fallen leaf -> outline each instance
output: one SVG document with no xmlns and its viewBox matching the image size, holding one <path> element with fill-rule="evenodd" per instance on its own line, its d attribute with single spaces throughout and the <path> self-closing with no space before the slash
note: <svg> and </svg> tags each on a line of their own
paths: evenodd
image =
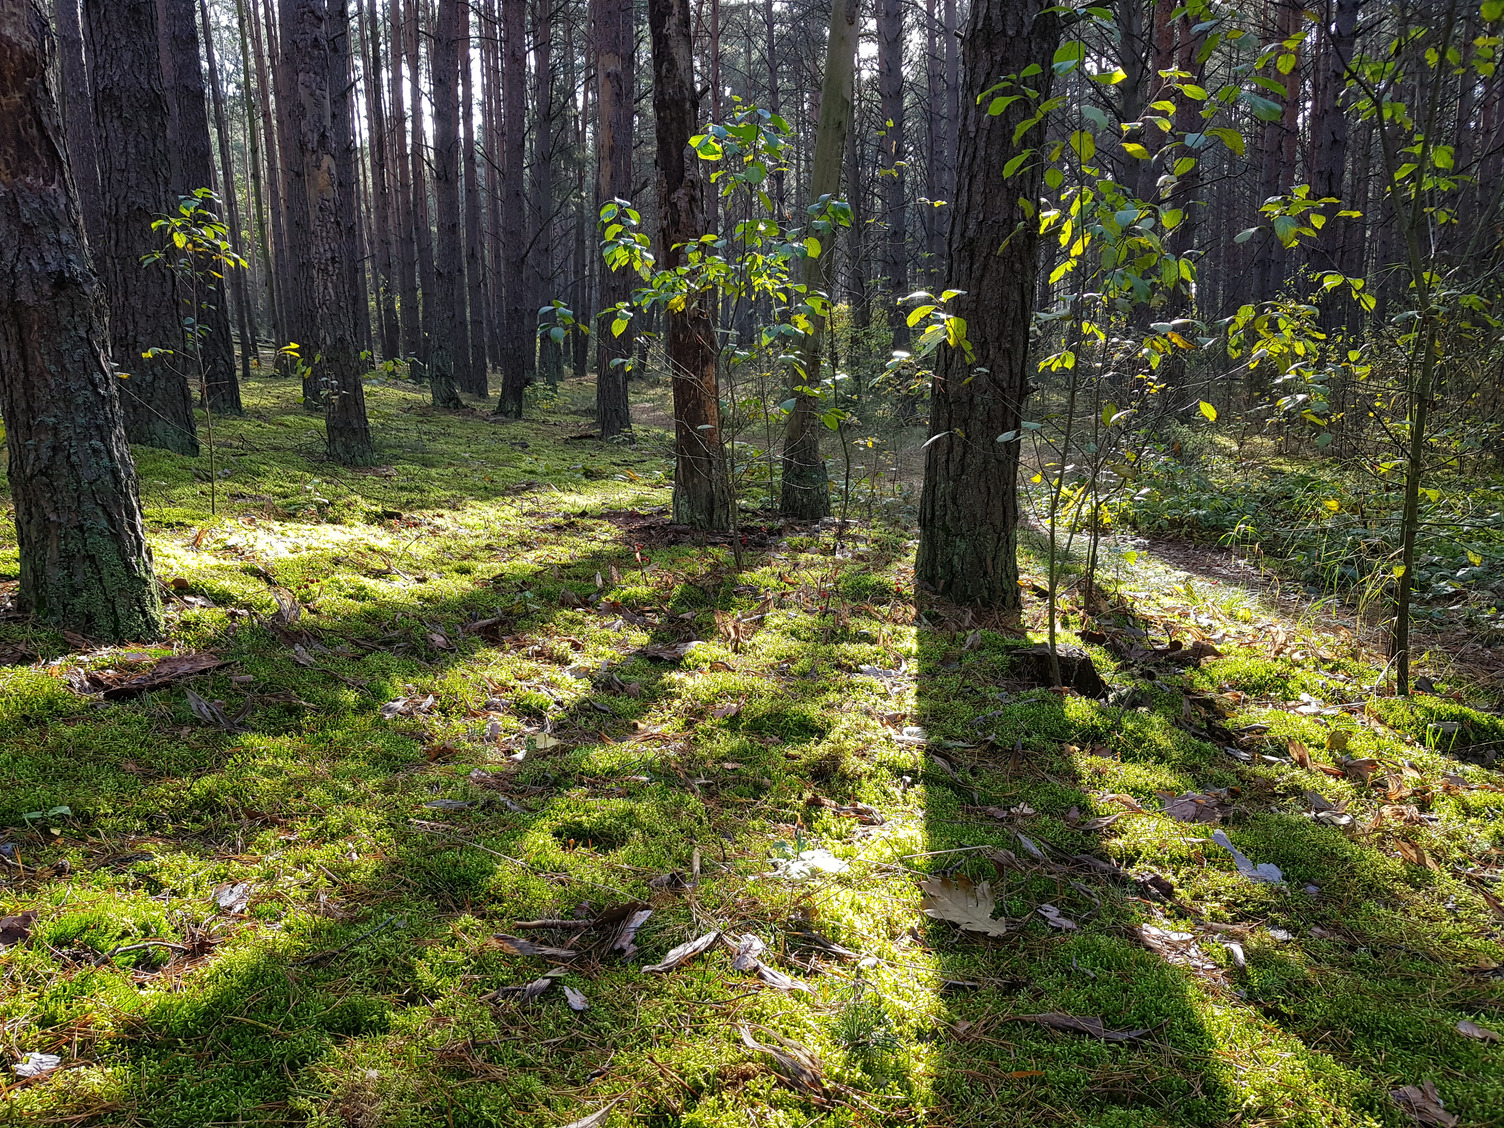
<svg viewBox="0 0 1504 1128">
<path fill-rule="evenodd" d="M 766 1055 L 772 1059 L 783 1077 L 799 1089 L 818 1094 L 824 1094 L 822 1070 L 819 1060 L 807 1047 L 781 1038 L 782 1048 L 763 1044 L 757 1041 L 746 1026 L 739 1027 L 742 1041 L 749 1049 Z"/>
<path fill-rule="evenodd" d="M 62 1062 L 61 1058 L 56 1055 L 36 1052 L 26 1053 L 21 1062 L 13 1066 L 14 1072 L 21 1078 L 34 1078 L 42 1076 L 59 1068 Z"/>
<path fill-rule="evenodd" d="M 1145 809 L 1136 798 L 1125 794 L 1115 793 L 1102 796 L 1101 802 L 1117 802 L 1124 806 L 1132 813 L 1146 813 Z"/>
<path fill-rule="evenodd" d="M 422 805 L 426 808 L 431 809 L 456 811 L 469 809 L 475 804 L 470 801 L 441 798 L 428 801 Z"/>
<path fill-rule="evenodd" d="M 712 931 L 675 947 L 666 954 L 661 962 L 643 967 L 643 972 L 666 972 L 674 969 L 710 948 L 720 936 L 720 931 Z"/>
<path fill-rule="evenodd" d="M 300 618 L 303 609 L 291 592 L 281 587 L 273 585 L 271 591 L 278 608 L 272 617 L 273 622 L 282 626 L 290 626 Z"/>
<path fill-rule="evenodd" d="M 1431 1128 L 1453 1128 L 1458 1122 L 1457 1116 L 1446 1112 L 1444 1105 L 1437 1094 L 1433 1082 L 1427 1080 L 1420 1086 L 1404 1086 L 1390 1091 L 1390 1096 L 1394 1103 L 1410 1115 L 1417 1124 Z"/>
<path fill-rule="evenodd" d="M 726 719 L 737 715 L 742 710 L 742 703 L 738 701 L 728 703 L 718 706 L 711 711 L 711 716 L 716 719 Z"/>
<path fill-rule="evenodd" d="M 232 914 L 239 914 L 245 911 L 253 891 L 253 886 L 248 881 L 218 886 L 214 891 L 212 897 L 215 904 L 221 911 Z"/>
<path fill-rule="evenodd" d="M 31 928 L 39 917 L 36 911 L 28 911 L 0 918 L 0 948 L 10 947 L 23 942 L 31 937 Z"/>
<path fill-rule="evenodd" d="M 198 718 L 206 723 L 214 725 L 229 733 L 242 733 L 247 731 L 227 714 L 218 702 L 212 702 L 203 698 L 190 689 L 185 688 L 184 692 L 192 711 Z"/>
<path fill-rule="evenodd" d="M 505 986 L 497 989 L 494 996 L 513 995 L 520 1002 L 525 1002 L 538 997 L 546 991 L 565 973 L 563 969 L 554 969 L 539 978 L 525 984 Z"/>
<path fill-rule="evenodd" d="M 1313 770 L 1311 756 L 1308 748 L 1304 743 L 1294 738 L 1289 738 L 1287 745 L 1289 753 L 1293 762 L 1303 769 L 1308 771 Z"/>
<path fill-rule="evenodd" d="M 1397 852 L 1403 860 L 1411 864 L 1425 867 L 1434 871 L 1439 870 L 1439 866 L 1422 847 L 1403 839 L 1395 839 L 1393 843 Z"/>
<path fill-rule="evenodd" d="M 563 1128 L 598 1128 L 620 1101 L 612 1102 L 581 1119 L 573 1122 Z"/>
<path fill-rule="evenodd" d="M 1038 907 L 1038 913 L 1053 927 L 1066 930 L 1074 930 L 1078 927 L 1075 922 L 1063 916 L 1053 904 L 1043 904 Z"/>
<path fill-rule="evenodd" d="M 569 1006 L 573 1010 L 581 1013 L 590 1009 L 590 1005 L 584 993 L 575 988 L 565 985 L 563 989 Z"/>
<path fill-rule="evenodd" d="M 1061 1031 L 1080 1034 L 1110 1042 L 1122 1042 L 1136 1040 L 1149 1033 L 1149 1029 L 1129 1030 L 1107 1030 L 1101 1018 L 1094 1016 L 1076 1016 L 1060 1013 L 1015 1016 L 1016 1020 L 1031 1022 Z"/>
<path fill-rule="evenodd" d="M 1213 841 L 1231 854 L 1239 872 L 1251 880 L 1267 883 L 1280 883 L 1283 879 L 1282 872 L 1273 863 L 1261 863 L 1256 865 L 1232 845 L 1225 833 L 1219 829 L 1213 833 Z"/>
<path fill-rule="evenodd" d="M 991 915 L 995 900 L 989 881 L 974 883 L 963 875 L 952 878 L 930 879 L 920 883 L 920 888 L 925 894 L 921 902 L 922 911 L 932 918 L 955 924 L 966 930 L 994 936 L 1002 936 L 1010 930 L 1009 921 L 993 919 Z"/>
<path fill-rule="evenodd" d="M 1468 1038 L 1488 1042 L 1498 1042 L 1504 1039 L 1495 1031 L 1466 1020 L 1458 1021 L 1456 1028 L 1459 1033 Z"/>
<path fill-rule="evenodd" d="M 735 949 L 731 965 L 734 970 L 746 972 L 755 970 L 760 961 L 756 958 L 764 951 L 766 946 L 762 940 L 753 934 L 744 934 L 739 940 L 733 941 L 728 937 L 727 942 Z"/>
<path fill-rule="evenodd" d="M 511 954 L 523 956 L 534 956 L 553 959 L 569 960 L 575 958 L 578 954 L 577 950 L 535 944 L 525 939 L 505 934 L 495 934 L 493 938 L 502 950 Z"/>
<path fill-rule="evenodd" d="M 1227 811 L 1217 796 L 1187 792 L 1177 796 L 1163 798 L 1164 805 L 1163 813 L 1177 821 L 1194 824 L 1219 824 Z"/>
<path fill-rule="evenodd" d="M 761 961 L 757 961 L 756 969 L 758 977 L 765 983 L 779 990 L 812 992 L 812 988 L 802 981 L 792 978 L 781 971 Z"/>
<path fill-rule="evenodd" d="M 639 908 L 631 912 L 623 922 L 610 947 L 610 951 L 618 953 L 624 958 L 629 958 L 638 950 L 634 940 L 636 932 L 652 914 L 652 910 L 648 908 Z"/>
<path fill-rule="evenodd" d="M 640 648 L 636 653 L 640 656 L 666 661 L 677 661 L 685 657 L 695 648 L 704 645 L 699 640 L 694 640 L 676 645 L 652 645 Z"/>
<path fill-rule="evenodd" d="M 1080 823 L 1074 828 L 1083 831 L 1093 831 L 1103 829 L 1129 814 L 1134 813 L 1126 811 L 1107 816 L 1097 817 Z"/>
<path fill-rule="evenodd" d="M 208 672 L 226 664 L 224 660 L 206 651 L 169 656 L 162 659 L 149 669 L 127 677 L 111 672 L 97 672 L 84 675 L 82 684 L 86 692 L 99 692 L 108 700 L 115 700 L 162 688 L 189 677 Z"/>
</svg>

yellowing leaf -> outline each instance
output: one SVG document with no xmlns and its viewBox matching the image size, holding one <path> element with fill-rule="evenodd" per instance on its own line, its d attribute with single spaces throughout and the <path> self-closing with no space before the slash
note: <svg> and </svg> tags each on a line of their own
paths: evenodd
<svg viewBox="0 0 1504 1128">
<path fill-rule="evenodd" d="M 1467 553 L 1467 558 L 1472 565 L 1477 567 L 1482 565 L 1484 559 L 1482 555 L 1470 550 Z"/>
<path fill-rule="evenodd" d="M 1341 507 L 1340 502 L 1336 499 L 1328 499 L 1323 502 L 1324 507 L 1330 512 L 1335 513 L 1339 511 Z"/>
<path fill-rule="evenodd" d="M 1199 402 L 1199 409 L 1201 413 L 1208 421 L 1215 422 L 1217 418 L 1217 410 L 1213 405 L 1205 401 Z"/>
</svg>

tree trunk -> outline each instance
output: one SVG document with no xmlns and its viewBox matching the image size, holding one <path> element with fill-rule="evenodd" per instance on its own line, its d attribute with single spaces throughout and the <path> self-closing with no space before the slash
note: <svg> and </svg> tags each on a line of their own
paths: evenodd
<svg viewBox="0 0 1504 1128">
<path fill-rule="evenodd" d="M 535 0 L 533 11 L 534 79 L 534 135 L 535 141 L 532 184 L 534 221 L 528 226 L 535 234 L 527 255 L 529 274 L 527 285 L 530 293 L 528 327 L 530 331 L 536 329 L 536 311 L 558 296 L 555 280 L 554 245 L 554 196 L 552 171 L 554 156 L 551 0 Z M 547 335 L 537 339 L 537 370 L 550 388 L 557 387 L 562 369 L 563 354 L 559 344 Z"/>
<path fill-rule="evenodd" d="M 885 271 L 887 278 L 885 289 L 886 318 L 891 332 L 893 350 L 908 351 L 910 337 L 905 311 L 899 308 L 898 299 L 907 292 L 907 212 L 903 64 L 904 33 L 902 0 L 879 0 L 878 20 L 878 74 L 882 137 L 880 167 L 885 188 Z"/>
<path fill-rule="evenodd" d="M 88 40 L 102 199 L 106 218 L 103 240 L 93 253 L 109 298 L 111 358 L 119 371 L 130 374 L 120 392 L 130 441 L 196 456 L 198 448 L 189 383 L 175 365 L 181 363 L 183 337 L 174 279 L 165 262 L 143 266 L 142 257 L 160 251 L 163 239 L 151 224 L 174 204 L 169 182 L 168 103 L 161 76 L 155 0 L 87 0 Z M 147 356 L 152 349 L 171 351 L 168 356 Z"/>
<path fill-rule="evenodd" d="M 532 339 L 525 279 L 527 245 L 525 191 L 526 137 L 526 0 L 501 0 L 504 156 L 502 174 L 502 229 L 505 234 L 504 311 L 500 362 L 502 383 L 497 413 L 514 418 L 522 417 L 524 391 L 530 379 L 535 343 Z"/>
<path fill-rule="evenodd" d="M 697 294 L 682 310 L 666 312 L 667 359 L 673 387 L 676 461 L 673 506 L 674 521 L 700 529 L 721 530 L 730 528 L 732 501 L 721 442 L 717 384 L 717 347 L 708 303 L 714 298 Z M 699 124 L 699 96 L 695 83 L 688 0 L 649 0 L 648 10 L 652 53 L 660 231 L 659 260 L 667 270 L 682 266 L 686 258 L 681 246 L 706 234 L 705 186 L 698 154 L 688 145 Z"/>
<path fill-rule="evenodd" d="M 635 63 L 635 25 L 633 0 L 595 0 L 593 20 L 598 88 L 596 142 L 598 204 L 604 205 L 614 200 L 630 200 L 633 186 Z M 612 335 L 607 314 L 596 327 L 596 418 L 602 439 L 609 439 L 631 428 L 627 376 L 632 349 L 633 334 Z M 630 297 L 634 278 L 629 272 L 603 271 L 600 280 L 600 307 L 603 311 Z"/>
<path fill-rule="evenodd" d="M 481 129 L 483 150 L 485 154 L 486 237 L 488 274 L 486 280 L 487 309 L 486 314 L 487 351 L 492 363 L 499 367 L 503 362 L 502 330 L 506 297 L 503 279 L 506 263 L 502 231 L 502 198 L 501 167 L 505 158 L 502 138 L 500 22 L 495 0 L 485 0 L 484 19 L 488 28 L 481 41 L 483 107 Z"/>
<path fill-rule="evenodd" d="M 214 185 L 214 171 L 197 28 L 196 0 L 166 0 L 168 54 L 171 79 L 168 95 L 175 107 L 178 126 L 176 171 L 181 180 L 173 186 L 174 194 L 181 197 Z M 192 308 L 190 295 L 180 292 L 180 314 L 193 318 L 197 331 L 185 334 L 185 359 L 193 356 L 191 378 L 196 385 L 201 378 L 204 386 L 192 390 L 205 396 L 212 411 L 240 414 L 241 408 L 225 283 L 219 264 L 201 260 L 195 267 L 201 274 L 199 308 Z"/>
<path fill-rule="evenodd" d="M 353 147 L 345 45 L 348 31 L 344 0 L 282 0 L 281 40 L 297 96 L 291 100 L 288 122 L 301 161 L 302 199 L 289 199 L 289 211 L 306 211 L 311 290 L 316 356 L 304 353 L 325 406 L 328 455 L 346 466 L 372 465 L 375 460 L 366 416 L 355 318 L 366 313 L 356 305 L 354 279 L 359 253 L 351 245 L 354 226 L 353 185 L 348 151 Z"/>
<path fill-rule="evenodd" d="M 1029 337 L 1036 271 L 1037 229 L 1017 202 L 1039 198 L 1042 163 L 1026 164 L 1012 179 L 1004 175 L 1004 165 L 1021 146 L 1040 144 L 1046 129 L 1038 124 L 1014 144 L 1014 129 L 1035 110 L 1030 99 L 1019 99 L 994 118 L 978 100 L 1004 75 L 1021 73 L 1031 63 L 1045 68 L 1030 84 L 1049 96 L 1050 65 L 1060 34 L 1058 17 L 1044 13 L 1044 0 L 974 0 L 963 44 L 964 83 L 956 196 L 948 241 L 951 285 L 965 292 L 955 300 L 955 313 L 966 320 L 975 361 L 962 350 L 945 346 L 936 361 L 915 581 L 952 602 L 1015 609 L 1021 606 L 1016 557 L 1018 442 L 996 440 L 1021 428 L 1023 403 L 1030 389 Z"/>
<path fill-rule="evenodd" d="M 253 189 L 256 195 L 258 229 L 263 251 L 263 265 L 274 344 L 283 344 L 287 339 L 282 309 L 283 302 L 282 285 L 286 251 L 282 222 L 276 130 L 271 107 L 272 85 L 268 77 L 260 31 L 260 21 L 253 7 L 247 19 L 246 0 L 236 0 L 243 56 L 255 60 L 245 65 L 246 78 L 254 65 L 257 112 L 251 112 L 249 81 L 246 90 L 246 111 L 251 137 Z"/>
<path fill-rule="evenodd" d="M 393 238 L 392 177 L 388 161 L 388 129 L 385 104 L 385 83 L 382 66 L 381 22 L 375 0 L 367 0 L 361 19 L 366 75 L 363 94 L 367 105 L 371 172 L 371 199 L 373 212 L 375 265 L 382 359 L 392 361 L 401 356 L 400 332 L 397 312 Z"/>
<path fill-rule="evenodd" d="M 96 254 L 102 244 L 104 224 L 96 149 L 95 129 L 79 0 L 56 0 L 57 40 L 68 156 L 90 245 Z"/>
<path fill-rule="evenodd" d="M 205 52 L 215 117 L 223 192 L 229 238 L 233 253 L 244 257 L 240 211 L 230 147 L 230 135 L 206 0 L 199 0 L 199 9 L 204 34 Z M 253 302 L 248 281 L 249 262 L 247 267 L 233 269 L 229 275 L 241 344 L 241 380 L 249 380 L 251 360 L 257 353 L 257 337 Z M 239 399 L 237 386 L 236 407 Z"/>
<path fill-rule="evenodd" d="M 107 361 L 96 278 L 91 269 L 83 226 L 65 152 L 63 124 L 50 83 L 52 44 L 48 17 L 37 0 L 0 6 L 0 191 L 0 247 L 4 247 L 8 267 L 0 275 L 0 405 L 3 409 L 19 554 L 20 604 L 42 621 L 109 643 L 159 638 L 163 621 L 115 377 Z"/>
<path fill-rule="evenodd" d="M 420 327 L 415 352 L 424 373 L 429 380 L 434 403 L 440 406 L 455 406 L 457 399 L 451 385 L 435 384 L 428 369 L 433 341 L 433 324 L 440 311 L 438 307 L 448 297 L 441 297 L 436 283 L 433 238 L 430 221 L 426 166 L 426 134 L 422 109 L 419 13 L 419 0 L 407 0 L 405 44 L 411 110 L 411 174 L 412 178 L 411 207 L 419 286 L 421 291 Z"/>
<path fill-rule="evenodd" d="M 468 364 L 469 348 L 465 311 L 466 297 L 459 185 L 459 47 L 466 0 L 439 0 L 437 24 L 430 55 L 434 104 L 434 152 L 433 179 L 438 232 L 434 272 L 435 295 L 429 373 L 435 406 L 450 408 L 463 407 L 456 388 L 457 364 Z"/>
<path fill-rule="evenodd" d="M 415 235 L 413 230 L 410 158 L 402 67 L 403 22 L 401 0 L 390 0 L 389 14 L 390 50 L 391 144 L 396 160 L 396 194 L 393 204 L 394 215 L 395 261 L 397 279 L 400 347 L 404 356 L 413 357 L 418 353 L 421 330 Z"/>
<path fill-rule="evenodd" d="M 794 403 L 786 420 L 781 469 L 780 511 L 783 516 L 801 520 L 819 519 L 830 513 L 828 477 L 820 447 L 819 403 L 812 390 L 819 388 L 821 351 L 826 318 L 812 315 L 813 327 L 803 350 L 803 375 L 796 374 L 790 393 Z M 810 182 L 810 202 L 813 207 L 825 196 L 835 196 L 840 190 L 842 159 L 851 118 L 860 6 L 858 0 L 843 0 L 833 5 L 826 49 L 826 59 Z M 808 289 L 831 293 L 833 255 L 836 230 L 825 232 L 826 248 L 819 257 L 804 259 L 803 280 Z"/>
<path fill-rule="evenodd" d="M 466 281 L 468 301 L 467 333 L 470 353 L 461 384 L 465 392 L 482 397 L 488 396 L 486 329 L 486 300 L 484 286 L 483 226 L 474 124 L 473 70 L 470 8 L 467 2 L 464 6 L 464 35 L 460 69 L 461 83 Z"/>
</svg>

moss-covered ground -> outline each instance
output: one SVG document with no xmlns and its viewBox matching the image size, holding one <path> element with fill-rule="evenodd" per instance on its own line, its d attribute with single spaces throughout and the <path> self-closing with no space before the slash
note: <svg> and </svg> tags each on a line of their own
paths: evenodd
<svg viewBox="0 0 1504 1128">
<path fill-rule="evenodd" d="M 1504 774 L 1490 769 L 1504 732 L 1486 691 L 1437 666 L 1433 692 L 1402 702 L 1371 691 L 1384 662 L 1233 587 L 1120 556 L 1114 590 L 1062 599 L 1112 692 L 1102 701 L 1041 687 L 1015 652 L 1038 627 L 1039 597 L 1016 628 L 914 600 L 913 529 L 902 522 L 786 529 L 747 513 L 745 559 L 667 527 L 663 440 L 644 434 L 637 449 L 566 440 L 578 418 L 503 424 L 431 410 L 404 387 L 372 387 L 372 418 L 388 468 L 352 474 L 320 461 L 317 428 L 287 384 L 268 379 L 247 388 L 248 418 L 221 421 L 214 517 L 206 462 L 138 450 L 144 500 L 174 625 L 164 644 L 105 649 L 8 618 L 0 633 L 0 916 L 37 915 L 0 957 L 0 1122 L 34 1125 L 528 1126 L 591 1123 L 776 1128 L 810 1125 L 1405 1125 L 1390 1090 L 1428 1082 L 1461 1124 L 1504 1124 L 1504 1014 L 1504 890 L 1498 890 Z M 919 884 L 948 876 L 986 881 L 995 937 L 925 915 Z M 91 695 L 176 651 L 216 654 L 224 666 L 134 698 Z M 761 940 L 767 974 L 735 969 L 723 943 L 665 972 L 644 971 L 678 944 L 713 931 Z M 625 958 L 614 926 L 521 930 L 518 922 L 595 918 L 638 902 L 651 909 Z M 1221 825 L 1170 818 L 1162 797 L 1197 793 Z M 1219 830 L 1256 865 L 1278 866 L 1277 885 L 1246 878 L 1212 836 Z M 59 1055 L 61 1068 L 29 1080 L 10 1068 L 30 1052 Z M 524 954 L 498 934 L 579 953 L 573 959 Z M 1069 1029 L 1063 1015 L 1099 1021 L 1108 1039 Z M 1341 808 L 1315 820 L 1308 791 Z"/>
</svg>

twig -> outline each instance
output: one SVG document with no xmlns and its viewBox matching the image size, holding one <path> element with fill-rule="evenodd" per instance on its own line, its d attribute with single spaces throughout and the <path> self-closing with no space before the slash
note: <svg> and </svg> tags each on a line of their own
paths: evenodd
<svg viewBox="0 0 1504 1128">
<path fill-rule="evenodd" d="M 291 966 L 301 966 L 327 959 L 345 952 L 384 929 L 397 918 L 392 914 L 388 914 L 382 921 L 341 947 L 307 956 L 294 961 Z M 399 927 L 405 926 L 404 920 Z"/>
</svg>

